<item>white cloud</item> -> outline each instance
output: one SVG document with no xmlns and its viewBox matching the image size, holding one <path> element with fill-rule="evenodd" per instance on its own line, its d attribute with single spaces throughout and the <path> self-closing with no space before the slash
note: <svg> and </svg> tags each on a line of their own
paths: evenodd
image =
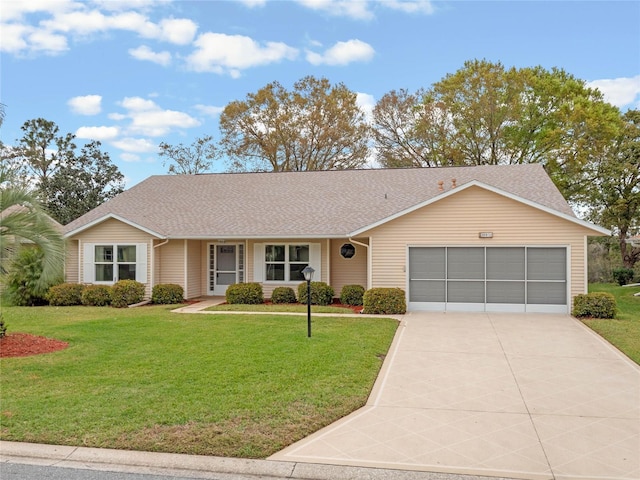
<svg viewBox="0 0 640 480">
<path fill-rule="evenodd" d="M 376 102 L 373 96 L 365 93 L 357 92 L 356 103 L 365 114 L 366 119 L 370 122 L 372 119 L 372 112 L 376 104 Z"/>
<path fill-rule="evenodd" d="M 136 138 L 126 137 L 119 140 L 112 142 L 112 145 L 126 152 L 143 153 L 149 152 L 153 152 L 157 151 L 157 145 L 148 139 L 142 138 Z"/>
<path fill-rule="evenodd" d="M 84 96 L 79 96 L 71 98 L 67 103 L 71 109 L 73 113 L 84 115 L 95 115 L 101 112 L 101 105 L 102 97 L 99 95 L 88 95 Z"/>
<path fill-rule="evenodd" d="M 298 3 L 310 9 L 327 13 L 333 16 L 342 16 L 352 18 L 358 20 L 370 20 L 375 17 L 372 10 L 376 8 L 387 8 L 409 14 L 433 14 L 434 8 L 430 0 L 297 0 Z"/>
<path fill-rule="evenodd" d="M 587 86 L 591 88 L 596 88 L 602 92 L 606 101 L 616 106 L 621 107 L 632 105 L 632 108 L 640 108 L 640 74 L 633 77 L 624 77 L 613 79 L 604 79 L 587 82 Z"/>
<path fill-rule="evenodd" d="M 369 9 L 369 2 L 365 0 L 358 1 L 348 0 L 298 0 L 298 3 L 313 10 L 323 11 L 334 16 L 345 16 L 356 19 L 363 20 L 368 20 L 374 17 L 373 13 Z"/>
<path fill-rule="evenodd" d="M 140 156 L 136 154 L 125 152 L 120 155 L 120 158 L 124 161 L 129 163 L 138 162 L 141 160 Z"/>
<path fill-rule="evenodd" d="M 368 43 L 355 39 L 344 42 L 338 42 L 333 46 L 326 50 L 322 55 L 311 51 L 307 51 L 306 59 L 313 65 L 346 65 L 353 62 L 360 61 L 368 61 L 372 59 L 376 51 Z"/>
<path fill-rule="evenodd" d="M 156 137 L 165 135 L 175 128 L 178 129 L 190 128 L 198 126 L 202 123 L 186 113 L 172 110 L 164 110 L 158 106 L 155 102 L 139 97 L 126 97 L 119 104 L 128 111 L 123 116 L 132 120 L 126 129 L 130 134 Z"/>
<path fill-rule="evenodd" d="M 164 40 L 177 45 L 185 45 L 191 43 L 198 28 L 197 24 L 189 19 L 175 19 L 163 19 L 160 23 L 160 39 Z"/>
<path fill-rule="evenodd" d="M 194 43 L 197 48 L 193 53 L 186 58 L 187 66 L 192 70 L 199 72 L 211 72 L 221 74 L 227 73 L 234 78 L 238 77 L 242 69 L 278 62 L 284 59 L 295 59 L 299 51 L 281 42 L 268 42 L 262 45 L 247 36 L 222 34 L 209 32 L 200 35 Z"/>
<path fill-rule="evenodd" d="M 171 62 L 172 58 L 171 53 L 167 51 L 157 52 L 152 51 L 147 45 L 143 45 L 139 47 L 134 49 L 129 49 L 128 52 L 131 56 L 139 60 L 150 61 L 158 64 L 164 66 L 168 66 Z"/>
<path fill-rule="evenodd" d="M 78 128 L 75 134 L 77 138 L 96 140 L 102 141 L 111 140 L 117 137 L 119 133 L 118 127 L 98 126 L 100 127 L 82 127 Z"/>
<path fill-rule="evenodd" d="M 3 22 L 22 19 L 25 15 L 46 12 L 44 13 L 54 14 L 60 12 L 64 12 L 76 8 L 77 2 L 70 0 L 40 0 L 18 1 L 3 1 L 0 5 L 0 12 Z"/>
<path fill-rule="evenodd" d="M 193 107 L 204 115 L 215 117 L 221 114 L 225 107 L 198 104 Z"/>
</svg>

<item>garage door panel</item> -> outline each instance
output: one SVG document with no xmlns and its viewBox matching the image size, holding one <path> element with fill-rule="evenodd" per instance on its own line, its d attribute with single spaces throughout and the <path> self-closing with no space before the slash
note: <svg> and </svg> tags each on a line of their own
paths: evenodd
<svg viewBox="0 0 640 480">
<path fill-rule="evenodd" d="M 450 279 L 484 279 L 485 274 L 484 269 L 485 264 L 484 253 L 484 248 L 472 247 L 451 247 L 447 249 L 447 277 Z"/>
<path fill-rule="evenodd" d="M 487 303 L 521 304 L 525 304 L 525 282 L 487 281 Z"/>
<path fill-rule="evenodd" d="M 493 247 L 486 250 L 486 258 L 487 280 L 525 280 L 525 247 Z"/>
<path fill-rule="evenodd" d="M 456 303 L 484 303 L 485 295 L 485 287 L 483 281 L 449 281 L 447 284 L 447 302 Z"/>
<path fill-rule="evenodd" d="M 409 261 L 411 276 L 416 279 L 446 279 L 446 256 L 444 247 L 414 247 L 409 250 Z"/>
<path fill-rule="evenodd" d="M 529 282 L 527 285 L 527 304 L 566 305 L 566 287 L 564 282 Z"/>
<path fill-rule="evenodd" d="M 527 249 L 527 280 L 566 280 L 566 248 L 541 248 L 537 247 Z"/>
<path fill-rule="evenodd" d="M 439 281 L 435 280 L 410 280 L 410 302 L 445 302 L 445 281 L 443 280 Z"/>
</svg>

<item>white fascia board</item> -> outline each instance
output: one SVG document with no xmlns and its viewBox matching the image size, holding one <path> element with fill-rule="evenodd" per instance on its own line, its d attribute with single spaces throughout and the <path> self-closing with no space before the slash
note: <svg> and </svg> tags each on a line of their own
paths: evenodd
<svg viewBox="0 0 640 480">
<path fill-rule="evenodd" d="M 576 224 L 604 235 L 611 235 L 611 231 L 599 226 L 529 200 L 519 196 L 475 180 L 449 190 L 437 196 L 406 209 L 372 224 L 361 228 L 349 234 L 349 236 L 356 236 L 395 219 L 454 195 L 458 192 L 476 186 L 532 207 Z"/>
<path fill-rule="evenodd" d="M 299 234 L 293 235 L 289 234 L 269 235 L 220 235 L 213 234 L 209 235 L 184 236 L 180 235 L 163 237 L 173 240 L 179 239 L 194 240 L 223 240 L 227 241 L 260 240 L 302 239 L 323 240 L 328 239 L 341 239 L 348 238 L 348 235 L 333 234 L 321 235 L 309 235 Z"/>
<path fill-rule="evenodd" d="M 65 238 L 69 238 L 95 226 L 105 221 L 110 219 L 114 219 L 161 239 L 166 239 L 167 237 L 159 233 L 147 228 L 137 224 L 120 216 L 116 214 L 107 214 L 92 221 L 84 225 L 65 234 L 64 235 Z"/>
</svg>

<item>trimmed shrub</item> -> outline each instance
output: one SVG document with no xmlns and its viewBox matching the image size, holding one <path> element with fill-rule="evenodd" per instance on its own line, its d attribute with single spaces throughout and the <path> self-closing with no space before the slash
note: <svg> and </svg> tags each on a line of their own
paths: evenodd
<svg viewBox="0 0 640 480">
<path fill-rule="evenodd" d="M 82 293 L 81 298 L 82 304 L 86 306 L 108 306 L 111 302 L 111 287 L 107 285 L 98 285 L 92 284 L 90 285 L 86 285 Z"/>
<path fill-rule="evenodd" d="M 614 280 L 621 286 L 631 283 L 634 277 L 634 270 L 626 268 L 617 268 L 612 271 Z"/>
<path fill-rule="evenodd" d="M 111 306 L 115 308 L 124 308 L 130 305 L 138 303 L 143 300 L 145 291 L 145 285 L 134 280 L 120 280 L 113 285 L 110 292 L 111 302 Z"/>
<path fill-rule="evenodd" d="M 340 298 L 341 303 L 346 305 L 355 306 L 359 306 L 363 305 L 363 297 L 365 292 L 365 288 L 360 285 L 346 285 L 342 287 Z"/>
<path fill-rule="evenodd" d="M 271 300 L 273 304 L 285 304 L 296 303 L 296 296 L 293 288 L 281 286 L 274 289 L 271 296 Z"/>
<path fill-rule="evenodd" d="M 585 317 L 609 319 L 614 318 L 617 310 L 616 299 L 612 294 L 603 292 L 592 292 L 592 293 L 577 295 L 574 299 L 573 315 L 576 317 Z"/>
<path fill-rule="evenodd" d="M 153 287 L 152 292 L 152 302 L 155 304 L 179 304 L 184 302 L 184 291 L 181 285 L 173 284 L 158 284 Z"/>
<path fill-rule="evenodd" d="M 264 302 L 263 290 L 261 284 L 254 282 L 248 283 L 240 283 L 229 285 L 226 291 L 226 300 L 228 304 L 260 304 Z"/>
<path fill-rule="evenodd" d="M 55 306 L 73 306 L 82 304 L 82 295 L 86 285 L 74 283 L 63 283 L 51 287 L 48 292 L 46 297 L 50 305 Z"/>
<path fill-rule="evenodd" d="M 311 297 L 311 304 L 325 306 L 331 304 L 335 293 L 333 288 L 325 282 L 312 282 L 310 283 Z M 302 304 L 307 304 L 307 283 L 304 282 L 298 285 L 298 301 Z"/>
<path fill-rule="evenodd" d="M 399 288 L 373 288 L 366 291 L 363 296 L 363 313 L 368 314 L 404 314 L 406 311 L 405 291 Z"/>
</svg>

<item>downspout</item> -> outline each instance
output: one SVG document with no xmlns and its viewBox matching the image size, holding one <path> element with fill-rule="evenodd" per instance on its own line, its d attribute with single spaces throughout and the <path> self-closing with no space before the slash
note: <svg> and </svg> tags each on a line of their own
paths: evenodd
<svg viewBox="0 0 640 480">
<path fill-rule="evenodd" d="M 372 283 L 372 275 L 371 262 L 372 264 L 371 256 L 369 248 L 369 245 L 355 240 L 349 236 L 348 241 L 357 245 L 364 246 L 367 250 L 367 290 L 371 289 Z"/>
</svg>

